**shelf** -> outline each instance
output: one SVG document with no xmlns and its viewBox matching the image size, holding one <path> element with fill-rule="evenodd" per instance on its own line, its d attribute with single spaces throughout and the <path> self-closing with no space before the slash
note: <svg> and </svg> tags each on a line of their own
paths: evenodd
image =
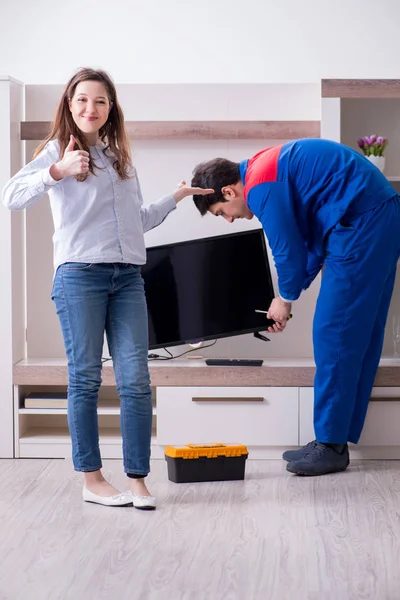
<svg viewBox="0 0 400 600">
<path fill-rule="evenodd" d="M 52 428 L 50 427 L 34 427 L 29 429 L 23 434 L 20 437 L 20 444 L 35 443 L 41 444 L 64 443 L 70 443 L 70 435 L 67 427 Z M 103 443 L 107 443 L 112 444 L 121 442 L 121 435 L 118 428 L 105 428 L 100 431 L 100 441 Z"/>
<path fill-rule="evenodd" d="M 376 98 L 381 99 L 400 98 L 400 79 L 323 79 L 321 86 L 322 98 Z"/>
<path fill-rule="evenodd" d="M 125 122 L 128 138 L 139 140 L 214 140 L 235 139 L 248 140 L 252 139 L 269 140 L 286 140 L 299 139 L 305 137 L 316 138 L 320 137 L 320 121 L 285 121 L 280 121 L 139 121 L 135 122 L 129 121 Z M 39 121 L 27 121 L 21 123 L 21 140 L 27 140 L 37 141 L 43 139 L 49 134 L 51 123 Z"/>
<path fill-rule="evenodd" d="M 67 408 L 19 408 L 19 414 L 24 415 L 67 415 Z M 103 406 L 98 408 L 98 415 L 115 415 L 120 416 L 120 411 L 119 404 L 118 402 L 118 406 Z M 157 407 L 153 407 L 153 416 L 157 415 L 156 408 Z"/>
<path fill-rule="evenodd" d="M 262 367 L 229 367 L 225 368 L 206 366 L 204 360 L 191 361 L 182 359 L 169 361 L 153 361 L 149 366 L 152 387 L 167 386 L 254 386 L 313 387 L 315 372 L 315 362 L 311 359 L 280 359 L 273 360 L 265 359 Z M 65 360 L 40 359 L 24 359 L 14 365 L 13 376 L 13 385 L 27 385 L 44 386 L 64 385 L 68 384 L 68 375 L 67 364 Z M 400 359 L 381 358 L 375 385 L 380 386 L 400 386 Z M 115 386 L 115 378 L 112 366 L 104 365 L 102 373 L 102 386 Z"/>
<path fill-rule="evenodd" d="M 46 427 L 32 427 L 20 436 L 20 444 L 33 443 L 63 443 L 61 442 L 70 443 L 70 435 L 67 427 L 60 427 L 56 428 Z M 107 444 L 121 444 L 121 434 L 119 428 L 100 428 L 100 443 Z M 155 430 L 153 430 L 152 444 L 156 443 Z"/>
<path fill-rule="evenodd" d="M 71 455 L 71 441 L 68 429 L 67 427 L 34 427 L 27 430 L 19 439 L 19 445 L 18 452 L 19 458 L 55 458 L 70 459 Z M 103 459 L 122 459 L 122 438 L 119 428 L 100 428 L 100 437 L 99 442 L 101 454 Z M 156 432 L 154 428 L 151 443 L 151 455 L 153 459 L 164 459 L 163 447 L 157 445 Z"/>
</svg>

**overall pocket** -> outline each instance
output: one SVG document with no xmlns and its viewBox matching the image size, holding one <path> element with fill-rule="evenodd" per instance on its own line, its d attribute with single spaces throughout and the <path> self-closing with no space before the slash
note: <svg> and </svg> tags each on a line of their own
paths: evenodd
<svg viewBox="0 0 400 600">
<path fill-rule="evenodd" d="M 330 232 L 327 237 L 325 247 L 327 259 L 332 258 L 336 258 L 344 260 L 348 260 L 354 256 L 354 248 L 357 238 L 358 230 L 353 223 L 349 223 L 343 218 Z"/>
</svg>

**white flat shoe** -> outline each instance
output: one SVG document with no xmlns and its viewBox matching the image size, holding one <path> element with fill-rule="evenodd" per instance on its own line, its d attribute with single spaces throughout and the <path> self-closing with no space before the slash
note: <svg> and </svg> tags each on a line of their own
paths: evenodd
<svg viewBox="0 0 400 600">
<path fill-rule="evenodd" d="M 133 502 L 131 494 L 128 492 L 122 493 L 112 496 L 106 497 L 95 494 L 84 487 L 83 490 L 83 501 L 99 504 L 106 506 L 132 506 Z"/>
<path fill-rule="evenodd" d="M 156 507 L 156 498 L 152 496 L 146 496 L 134 494 L 131 493 L 132 502 L 134 507 L 141 510 L 154 510 Z"/>
</svg>

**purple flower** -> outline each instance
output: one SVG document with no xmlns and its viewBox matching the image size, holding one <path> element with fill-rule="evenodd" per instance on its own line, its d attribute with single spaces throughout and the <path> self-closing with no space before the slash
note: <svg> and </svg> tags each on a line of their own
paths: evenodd
<svg viewBox="0 0 400 600">
<path fill-rule="evenodd" d="M 373 135 L 363 137 L 358 139 L 357 142 L 358 147 L 362 150 L 363 154 L 368 157 L 372 155 L 377 156 L 383 156 L 383 153 L 388 143 L 388 138 L 387 138 L 373 134 Z"/>
<path fill-rule="evenodd" d="M 376 144 L 377 137 L 376 135 L 372 135 L 370 136 L 366 136 L 363 138 L 365 143 L 368 146 L 372 146 L 375 142 Z"/>
</svg>

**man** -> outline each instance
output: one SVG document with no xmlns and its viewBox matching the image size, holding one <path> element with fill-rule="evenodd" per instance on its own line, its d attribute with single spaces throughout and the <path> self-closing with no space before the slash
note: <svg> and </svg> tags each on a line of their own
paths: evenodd
<svg viewBox="0 0 400 600">
<path fill-rule="evenodd" d="M 277 322 L 269 331 L 283 331 L 293 304 L 325 265 L 313 325 L 313 337 L 316 372 L 314 384 L 314 425 L 316 440 L 297 450 L 285 452 L 283 458 L 288 461 L 287 470 L 298 475 L 319 475 L 346 470 L 349 463 L 348 442 L 357 443 L 361 434 L 382 349 L 385 324 L 395 281 L 396 267 L 400 254 L 400 198 L 381 172 L 358 152 L 332 141 L 317 139 L 304 139 L 265 149 L 248 160 L 237 163 L 219 158 L 200 164 L 193 172 L 192 186 L 214 189 L 214 194 L 192 197 L 202 216 L 208 211 L 231 222 L 238 218 L 251 219 L 254 215 L 260 220 L 269 242 L 278 274 L 279 296 L 272 301 L 267 316 Z"/>
</svg>

